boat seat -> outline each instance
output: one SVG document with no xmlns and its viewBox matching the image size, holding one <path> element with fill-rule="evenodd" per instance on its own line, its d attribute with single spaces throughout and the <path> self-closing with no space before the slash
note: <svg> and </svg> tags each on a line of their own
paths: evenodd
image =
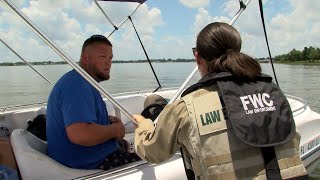
<svg viewBox="0 0 320 180">
<path fill-rule="evenodd" d="M 143 111 L 144 103 L 145 100 L 147 96 L 143 94 L 136 94 L 132 95 L 129 95 L 115 98 L 120 105 L 124 108 L 131 114 L 139 114 Z M 126 134 L 130 133 L 134 133 L 135 129 L 135 126 L 131 119 L 130 119 L 122 112 L 109 101 L 106 98 L 105 100 L 106 104 L 109 115 L 113 115 L 121 119 L 123 123 L 125 126 L 125 132 Z"/>
<path fill-rule="evenodd" d="M 47 155 L 47 143 L 38 138 L 31 133 L 23 129 L 15 129 L 11 135 L 11 141 L 12 147 L 18 166 L 21 176 L 23 180 L 52 179 L 71 179 L 94 173 L 100 172 L 103 170 L 93 170 L 73 169 L 63 165 L 54 160 Z"/>
</svg>

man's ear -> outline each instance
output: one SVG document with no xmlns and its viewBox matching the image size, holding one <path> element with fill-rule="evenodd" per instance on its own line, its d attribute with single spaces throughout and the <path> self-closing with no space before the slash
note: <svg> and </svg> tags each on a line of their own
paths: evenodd
<svg viewBox="0 0 320 180">
<path fill-rule="evenodd" d="M 87 64 L 88 62 L 88 55 L 85 51 L 81 53 L 81 60 L 83 64 Z"/>
</svg>

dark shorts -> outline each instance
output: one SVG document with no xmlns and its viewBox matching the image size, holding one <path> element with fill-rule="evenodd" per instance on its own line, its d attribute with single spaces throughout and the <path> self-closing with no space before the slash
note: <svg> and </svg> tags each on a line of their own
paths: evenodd
<svg viewBox="0 0 320 180">
<path fill-rule="evenodd" d="M 124 143 L 127 141 L 123 140 L 120 140 L 118 143 L 118 147 L 116 151 L 111 154 L 107 157 L 105 159 L 98 167 L 99 169 L 108 170 L 124 165 L 130 163 L 141 160 L 141 159 L 136 153 L 132 153 L 128 152 L 128 146 Z"/>
</svg>

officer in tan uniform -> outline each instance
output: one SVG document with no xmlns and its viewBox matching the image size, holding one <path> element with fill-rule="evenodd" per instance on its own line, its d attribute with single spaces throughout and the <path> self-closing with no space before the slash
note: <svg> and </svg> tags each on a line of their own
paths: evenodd
<svg viewBox="0 0 320 180">
<path fill-rule="evenodd" d="M 273 83 L 270 76 L 262 74 L 260 64 L 249 56 L 240 52 L 241 46 L 241 38 L 236 29 L 225 23 L 216 22 L 208 25 L 199 33 L 194 51 L 196 62 L 203 79 L 191 86 L 181 95 L 181 99 L 167 105 L 160 114 L 156 126 L 151 120 L 139 115 L 133 115 L 138 124 L 135 133 L 135 148 L 138 155 L 143 159 L 152 163 L 160 163 L 167 160 L 180 149 L 183 155 L 188 179 L 216 179 L 220 180 L 239 179 L 307 179 L 307 174 L 299 154 L 299 148 L 300 136 L 296 129 L 289 103 L 278 86 Z"/>
</svg>

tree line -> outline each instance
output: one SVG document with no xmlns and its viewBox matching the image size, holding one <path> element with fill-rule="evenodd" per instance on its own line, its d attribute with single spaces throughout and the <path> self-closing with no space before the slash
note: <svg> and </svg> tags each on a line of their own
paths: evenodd
<svg viewBox="0 0 320 180">
<path fill-rule="evenodd" d="M 153 63 L 157 63 L 172 62 L 193 62 L 196 60 L 194 59 L 185 59 L 177 58 L 179 59 L 174 59 L 168 58 L 170 59 L 155 59 L 149 60 Z M 34 62 L 28 62 L 29 64 L 34 65 L 52 65 L 67 64 L 67 62 L 65 61 L 38 61 Z M 149 61 L 147 60 L 113 60 L 112 63 L 146 63 Z M 4 63 L 0 63 L 0 66 L 23 66 L 27 64 L 24 62 L 2 62 Z M 75 62 L 78 63 L 80 62 Z"/>
<path fill-rule="evenodd" d="M 309 46 L 310 47 L 306 47 L 301 51 L 295 49 L 295 48 L 288 53 L 286 54 L 279 55 L 274 57 L 274 61 L 277 62 L 320 62 L 320 48 Z M 170 59 L 166 59 L 162 58 L 164 59 L 151 59 L 150 61 L 153 63 L 175 62 L 193 62 L 196 60 L 194 59 L 181 59 L 183 58 L 174 59 L 168 58 Z M 68 64 L 64 61 L 38 61 L 36 62 L 28 62 L 32 65 L 51 65 L 64 64 Z M 143 60 L 113 60 L 113 63 L 146 63 L 149 61 L 145 59 Z M 24 62 L 2 62 L 4 63 L 0 63 L 0 66 L 22 66 L 27 64 Z M 269 58 L 256 58 L 256 60 L 261 61 L 268 59 Z"/>
<path fill-rule="evenodd" d="M 305 48 L 301 51 L 295 49 L 295 48 L 288 53 L 286 54 L 275 56 L 274 60 L 276 61 L 283 62 L 292 62 L 297 61 L 314 62 L 319 62 L 320 60 L 320 48 L 316 48 L 311 46 L 307 47 L 303 47 Z"/>
</svg>

